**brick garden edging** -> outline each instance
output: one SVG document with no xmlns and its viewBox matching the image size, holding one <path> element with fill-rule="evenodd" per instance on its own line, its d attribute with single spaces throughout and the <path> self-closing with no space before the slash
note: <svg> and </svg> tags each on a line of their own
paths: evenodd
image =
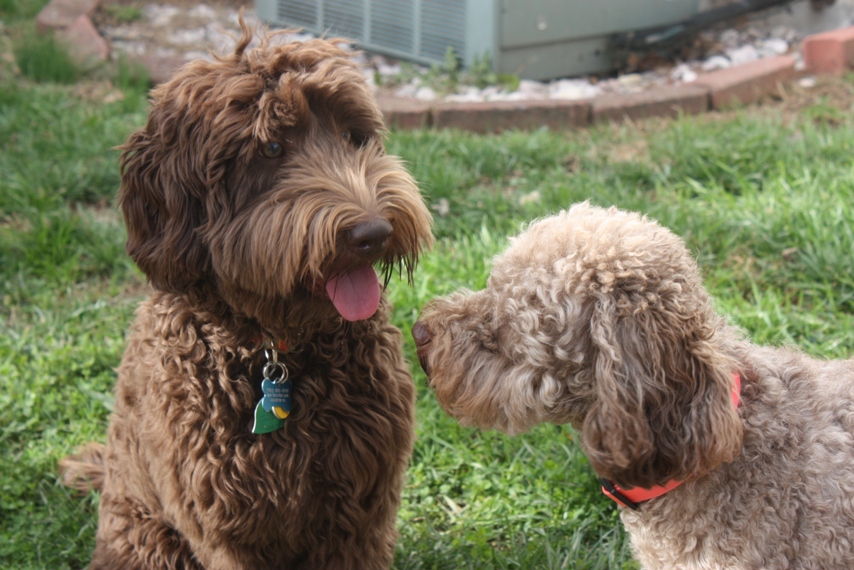
<svg viewBox="0 0 854 570">
<path fill-rule="evenodd" d="M 389 127 L 402 129 L 425 128 L 453 128 L 484 133 L 513 129 L 535 129 L 545 126 L 554 130 L 574 129 L 605 121 L 639 120 L 652 117 L 672 117 L 682 114 L 696 114 L 754 102 L 779 90 L 780 86 L 798 77 L 794 58 L 787 55 L 762 59 L 727 69 L 702 74 L 692 83 L 666 86 L 635 93 L 602 95 L 591 99 L 573 100 L 556 100 L 502 101 L 475 103 L 426 102 L 380 94 L 378 99 Z M 70 52 L 79 62 L 108 60 L 111 46 L 98 33 L 90 18 L 100 0 L 51 0 L 36 17 L 38 30 L 43 33 L 52 32 L 69 47 Z M 841 74 L 854 69 L 854 26 L 806 37 L 802 45 L 805 72 L 811 74 Z M 146 56 L 138 60 L 148 71 L 154 83 L 165 81 L 181 63 L 178 58 L 161 58 Z"/>
<path fill-rule="evenodd" d="M 674 117 L 680 114 L 698 114 L 709 110 L 709 89 L 704 87 L 698 87 L 692 84 L 681 84 L 634 93 L 602 95 L 591 100 L 592 122 L 597 123 L 608 121 L 637 120 L 658 116 L 669 116 Z"/>
<path fill-rule="evenodd" d="M 803 43 L 802 50 L 805 65 L 805 69 L 808 73 L 819 74 L 823 73 L 840 75 L 854 68 L 854 27 L 848 27 L 837 30 L 813 35 L 806 38 Z"/>
<path fill-rule="evenodd" d="M 554 130 L 563 130 L 587 126 L 590 121 L 590 105 L 588 101 L 530 100 L 528 101 L 510 101 L 455 103 L 439 103 L 431 107 L 432 120 L 427 122 L 434 128 L 455 128 L 482 133 L 513 129 L 534 129 L 546 126 Z M 383 110 L 391 125 L 396 122 L 387 108 Z"/>
<path fill-rule="evenodd" d="M 789 56 L 779 56 L 758 60 L 742 65 L 701 75 L 691 84 L 709 89 L 711 109 L 720 109 L 739 104 L 749 104 L 779 89 L 780 85 L 795 78 L 797 74 L 795 70 L 795 59 Z"/>
<path fill-rule="evenodd" d="M 400 128 L 422 127 L 453 128 L 478 132 L 493 132 L 510 129 L 530 129 L 546 126 L 552 129 L 576 128 L 606 121 L 639 120 L 652 117 L 673 117 L 683 114 L 696 114 L 754 102 L 767 95 L 777 92 L 782 84 L 797 77 L 794 57 L 778 56 L 754 61 L 739 66 L 700 75 L 694 82 L 660 87 L 636 93 L 602 95 L 594 98 L 570 101 L 545 100 L 510 102 L 502 101 L 479 103 L 443 103 L 429 104 L 414 100 L 396 100 L 392 105 L 387 97 L 380 100 L 388 125 Z"/>
</svg>

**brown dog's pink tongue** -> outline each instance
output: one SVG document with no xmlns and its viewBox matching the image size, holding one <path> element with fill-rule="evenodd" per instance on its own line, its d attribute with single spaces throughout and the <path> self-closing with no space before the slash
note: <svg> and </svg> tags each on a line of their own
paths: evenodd
<svg viewBox="0 0 854 570">
<path fill-rule="evenodd" d="M 370 318 L 377 310 L 381 295 L 379 280 L 373 266 L 365 265 L 357 268 L 350 272 L 333 277 L 326 283 L 326 291 L 340 315 L 348 321 L 356 321 Z"/>
</svg>

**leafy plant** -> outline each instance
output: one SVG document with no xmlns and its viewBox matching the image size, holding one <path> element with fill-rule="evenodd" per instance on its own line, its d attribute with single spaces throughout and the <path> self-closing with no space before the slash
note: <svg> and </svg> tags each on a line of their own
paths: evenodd
<svg viewBox="0 0 854 570">
<path fill-rule="evenodd" d="M 510 92 L 517 90 L 521 81 L 518 76 L 511 74 L 502 74 L 495 72 L 491 56 L 488 52 L 481 56 L 475 56 L 471 64 L 463 78 L 464 82 L 472 84 L 482 89 L 491 86 L 499 86 Z"/>
<path fill-rule="evenodd" d="M 383 76 L 377 72 L 374 77 L 376 84 L 392 88 L 414 82 L 429 87 L 441 95 L 453 94 L 465 86 L 475 86 L 482 89 L 491 86 L 497 86 L 509 91 L 517 90 L 520 81 L 517 76 L 510 74 L 499 74 L 494 72 L 491 56 L 487 53 L 480 57 L 475 57 L 471 65 L 467 68 L 452 46 L 448 46 L 441 64 L 434 63 L 427 69 L 419 67 L 407 62 L 401 64 L 400 74 Z"/>
</svg>

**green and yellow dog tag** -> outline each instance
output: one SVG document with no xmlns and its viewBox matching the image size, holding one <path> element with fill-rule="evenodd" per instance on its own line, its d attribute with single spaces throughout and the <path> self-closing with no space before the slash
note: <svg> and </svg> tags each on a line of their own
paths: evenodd
<svg viewBox="0 0 854 570">
<path fill-rule="evenodd" d="M 264 378 L 261 385 L 263 396 L 256 406 L 254 416 L 254 420 L 251 433 L 260 434 L 272 432 L 284 427 L 285 420 L 290 414 L 292 403 L 291 395 L 292 389 L 292 384 L 288 377 L 287 368 L 281 363 L 277 361 L 275 350 L 270 350 L 267 354 L 269 359 L 263 370 Z M 274 380 L 273 376 L 278 371 L 282 372 L 280 376 Z"/>
</svg>

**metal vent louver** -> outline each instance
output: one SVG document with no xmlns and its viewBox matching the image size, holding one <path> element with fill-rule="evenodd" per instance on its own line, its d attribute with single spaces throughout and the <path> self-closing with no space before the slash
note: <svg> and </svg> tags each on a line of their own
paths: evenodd
<svg viewBox="0 0 854 570">
<path fill-rule="evenodd" d="M 437 0 L 430 2 L 422 2 L 422 22 L 420 55 L 432 59 L 441 60 L 444 56 L 448 46 L 452 46 L 458 55 L 466 59 L 464 40 L 466 28 L 466 12 L 464 3 L 456 0 Z"/>
<path fill-rule="evenodd" d="M 318 18 L 318 7 L 316 2 L 312 0 L 280 0 L 278 4 L 279 11 L 282 21 L 291 23 L 297 27 L 314 28 L 317 26 Z"/>
<path fill-rule="evenodd" d="M 452 46 L 459 57 L 467 59 L 466 46 L 467 0 L 275 0 L 275 13 L 266 19 L 278 25 L 301 28 L 316 35 L 341 36 L 356 41 L 362 48 L 424 63 L 442 62 L 448 46 Z M 262 1 L 259 0 L 259 13 L 266 14 Z"/>
<path fill-rule="evenodd" d="M 407 53 L 414 53 L 415 37 L 415 9 L 414 2 L 409 2 L 397 0 L 375 0 L 371 16 L 371 31 L 374 42 L 380 45 L 385 45 L 392 49 Z"/>
</svg>

